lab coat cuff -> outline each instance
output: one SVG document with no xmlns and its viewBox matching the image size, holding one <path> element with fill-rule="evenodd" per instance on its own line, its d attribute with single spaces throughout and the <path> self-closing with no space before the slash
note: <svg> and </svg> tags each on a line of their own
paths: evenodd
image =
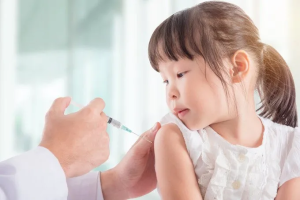
<svg viewBox="0 0 300 200">
<path fill-rule="evenodd" d="M 102 192 L 101 187 L 99 172 L 90 172 L 84 175 L 72 178 L 67 179 L 67 183 L 69 191 L 68 200 L 84 200 L 82 199 L 91 200 L 103 200 L 103 196 Z"/>
</svg>

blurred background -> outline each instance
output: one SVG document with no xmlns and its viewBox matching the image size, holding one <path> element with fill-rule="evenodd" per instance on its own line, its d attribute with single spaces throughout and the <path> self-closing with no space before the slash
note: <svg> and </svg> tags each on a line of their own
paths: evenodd
<svg viewBox="0 0 300 200">
<path fill-rule="evenodd" d="M 62 96 L 71 96 L 75 102 L 85 105 L 94 98 L 99 97 L 103 98 L 106 103 L 105 113 L 119 120 L 136 132 L 141 133 L 148 129 L 168 111 L 165 101 L 163 84 L 159 74 L 151 68 L 148 60 L 147 51 L 148 42 L 153 31 L 162 21 L 174 12 L 190 7 L 204 1 L 194 0 L 0 0 L 0 161 L 38 146 L 42 134 L 45 114 L 55 98 Z M 298 9 L 300 5 L 300 1 L 294 0 L 233 0 L 227 1 L 241 6 L 253 20 L 259 29 L 262 41 L 275 47 L 287 61 L 293 73 L 298 93 L 300 88 L 298 61 L 300 54 L 299 48 L 300 44 L 300 13 Z M 104 165 L 94 170 L 105 170 L 116 165 L 136 140 L 136 136 L 109 128 L 108 131 L 111 137 L 111 157 Z M 157 190 L 147 195 L 137 199 L 144 200 L 150 200 L 159 199 Z M 66 112 L 77 112 L 77 108 L 70 106 Z"/>
</svg>

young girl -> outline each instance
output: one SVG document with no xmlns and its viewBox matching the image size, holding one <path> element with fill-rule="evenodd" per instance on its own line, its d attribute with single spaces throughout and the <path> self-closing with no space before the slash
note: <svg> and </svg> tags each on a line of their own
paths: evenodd
<svg viewBox="0 0 300 200">
<path fill-rule="evenodd" d="M 159 189 L 162 199 L 179 200 L 177 199 L 192 200 L 203 199 L 207 200 L 218 199 L 234 200 L 239 199 L 267 200 L 300 199 L 300 131 L 297 127 L 297 116 L 295 96 L 295 85 L 290 71 L 285 61 L 274 48 L 261 42 L 257 28 L 246 14 L 238 7 L 229 3 L 212 1 L 200 4 L 172 15 L 158 26 L 152 35 L 149 45 L 149 56 L 152 67 L 161 74 L 166 88 L 167 103 L 171 112 L 162 119 L 162 127 L 156 136 L 155 145 L 155 164 Z M 257 89 L 261 99 L 261 106 L 258 114 L 256 113 L 254 95 Z"/>
</svg>

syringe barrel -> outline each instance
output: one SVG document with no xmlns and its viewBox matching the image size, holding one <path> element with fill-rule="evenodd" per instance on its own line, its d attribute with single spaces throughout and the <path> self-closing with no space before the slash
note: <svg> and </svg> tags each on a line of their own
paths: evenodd
<svg viewBox="0 0 300 200">
<path fill-rule="evenodd" d="M 114 118 L 108 117 L 108 123 L 117 128 L 120 129 L 122 125 L 119 121 L 112 119 Z"/>
</svg>

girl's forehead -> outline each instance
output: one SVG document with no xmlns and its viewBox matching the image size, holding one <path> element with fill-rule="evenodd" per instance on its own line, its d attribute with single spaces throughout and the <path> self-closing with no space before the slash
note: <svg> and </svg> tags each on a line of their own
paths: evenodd
<svg viewBox="0 0 300 200">
<path fill-rule="evenodd" d="M 177 66 L 178 66 L 178 62 L 177 64 L 178 61 L 166 60 L 162 60 L 164 61 L 160 61 L 158 67 L 160 73 L 164 73 L 164 72 L 172 70 Z"/>
</svg>

